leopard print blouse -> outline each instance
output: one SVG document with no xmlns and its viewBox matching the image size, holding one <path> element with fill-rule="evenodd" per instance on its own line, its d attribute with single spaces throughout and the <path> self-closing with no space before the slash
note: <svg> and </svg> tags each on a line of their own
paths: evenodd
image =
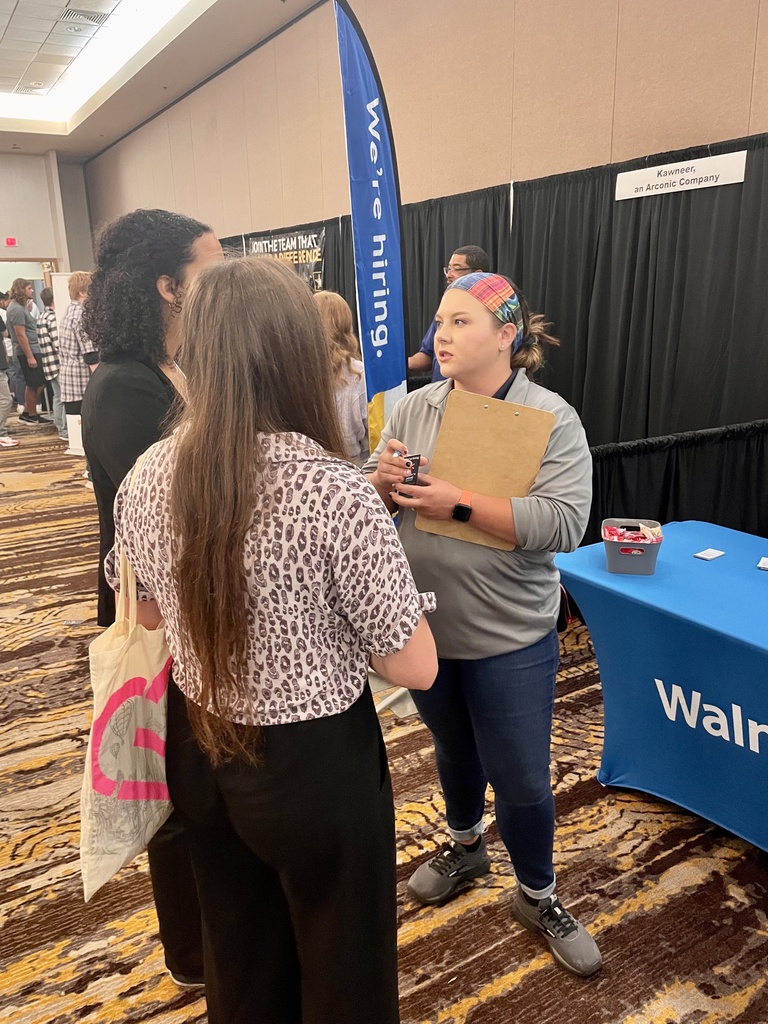
<svg viewBox="0 0 768 1024">
<path fill-rule="evenodd" d="M 248 588 L 248 656 L 251 684 L 248 698 L 230 706 L 226 717 L 236 722 L 266 725 L 284 724 L 342 713 L 358 699 L 366 683 L 369 653 L 385 656 L 402 649 L 413 634 L 422 612 L 435 610 L 434 594 L 419 595 L 391 518 L 373 487 L 356 467 L 330 455 L 308 438 L 295 432 L 260 436 L 268 467 L 261 489 L 268 489 L 273 509 L 263 519 L 256 508 L 244 551 Z M 136 473 L 124 480 L 115 500 L 116 543 L 105 564 L 107 579 L 118 590 L 119 554 L 122 547 L 137 576 L 140 600 L 154 597 L 163 616 L 177 685 L 193 701 L 200 696 L 199 662 L 179 641 L 179 612 L 172 576 L 171 537 L 168 497 L 176 453 L 173 436 L 151 447 Z"/>
</svg>

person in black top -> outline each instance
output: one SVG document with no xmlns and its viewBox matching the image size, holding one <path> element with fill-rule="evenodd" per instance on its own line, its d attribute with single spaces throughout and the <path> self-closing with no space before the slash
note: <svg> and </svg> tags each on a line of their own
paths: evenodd
<svg viewBox="0 0 768 1024">
<path fill-rule="evenodd" d="M 100 543 L 98 598 L 98 625 L 109 626 L 115 619 L 114 593 L 105 581 L 103 563 L 114 542 L 113 504 L 117 490 L 140 454 L 163 436 L 174 403 L 185 398 L 185 378 L 174 361 L 181 341 L 179 316 L 186 291 L 198 270 L 223 258 L 222 247 L 209 227 L 185 216 L 161 210 L 136 210 L 107 225 L 96 242 L 96 263 L 83 316 L 83 327 L 99 352 L 100 364 L 89 380 L 81 410 L 83 444 L 91 471 L 99 517 Z M 176 984 L 202 984 L 203 963 L 200 912 L 185 831 L 173 813 L 148 845 L 149 864 L 166 964 Z"/>
<path fill-rule="evenodd" d="M 178 396 L 184 397 L 184 378 L 175 361 L 180 342 L 179 319 L 184 292 L 199 269 L 224 257 L 220 244 L 207 226 L 181 215 L 158 210 L 137 210 L 106 226 L 97 244 L 97 263 L 84 313 L 84 329 L 97 347 L 102 362 L 87 387 L 81 411 L 83 442 L 92 470 L 100 524 L 99 597 L 98 625 L 109 626 L 114 620 L 114 594 L 104 580 L 103 561 L 114 543 L 113 503 L 118 487 L 142 452 L 162 437 L 169 413 Z"/>
</svg>

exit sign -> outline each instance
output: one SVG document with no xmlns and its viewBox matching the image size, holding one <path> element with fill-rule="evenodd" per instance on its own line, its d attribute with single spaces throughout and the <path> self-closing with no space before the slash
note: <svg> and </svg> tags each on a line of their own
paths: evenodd
<svg viewBox="0 0 768 1024">
<path fill-rule="evenodd" d="M 13 247 L 17 246 L 17 237 L 5 237 L 5 245 L 8 247 Z"/>
</svg>

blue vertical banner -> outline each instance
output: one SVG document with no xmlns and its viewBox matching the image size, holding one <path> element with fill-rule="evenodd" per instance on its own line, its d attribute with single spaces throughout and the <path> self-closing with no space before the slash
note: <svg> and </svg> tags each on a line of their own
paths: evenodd
<svg viewBox="0 0 768 1024">
<path fill-rule="evenodd" d="M 361 27 L 345 0 L 334 0 L 341 71 L 347 155 L 350 185 L 358 315 L 369 406 L 369 431 L 371 450 L 376 446 L 383 427 L 396 401 L 406 393 L 406 370 L 399 186 L 391 129 L 385 99 L 374 61 Z"/>
</svg>

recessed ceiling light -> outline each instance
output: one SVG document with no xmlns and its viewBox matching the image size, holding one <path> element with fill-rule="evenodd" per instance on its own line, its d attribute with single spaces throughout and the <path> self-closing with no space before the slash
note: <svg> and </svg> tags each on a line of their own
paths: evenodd
<svg viewBox="0 0 768 1024">
<path fill-rule="evenodd" d="M 75 33 L 80 33 L 83 29 L 79 26 L 67 26 L 67 30 L 70 32 Z"/>
<path fill-rule="evenodd" d="M 31 81 L 28 83 L 30 87 L 36 88 L 40 88 L 44 87 L 42 82 L 35 81 Z"/>
</svg>

